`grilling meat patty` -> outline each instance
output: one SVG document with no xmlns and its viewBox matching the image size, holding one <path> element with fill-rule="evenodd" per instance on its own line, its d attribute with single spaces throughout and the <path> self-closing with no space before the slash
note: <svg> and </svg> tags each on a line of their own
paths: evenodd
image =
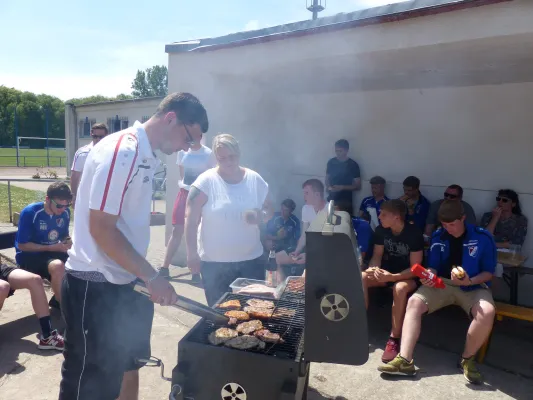
<svg viewBox="0 0 533 400">
<path fill-rule="evenodd" d="M 210 334 L 208 338 L 209 342 L 214 345 L 219 345 L 224 343 L 229 340 L 238 336 L 238 334 L 235 330 L 227 328 L 220 328 Z"/>
<path fill-rule="evenodd" d="M 230 300 L 223 303 L 219 304 L 216 305 L 217 308 L 224 309 L 239 309 L 241 308 L 241 304 L 239 300 Z"/>
<path fill-rule="evenodd" d="M 246 304 L 249 306 L 256 308 L 261 308 L 272 309 L 276 306 L 275 305 L 273 301 L 256 299 L 249 299 L 251 300 L 247 300 Z"/>
<path fill-rule="evenodd" d="M 255 332 L 254 335 L 261 340 L 265 342 L 272 343 L 283 343 L 284 341 L 279 334 L 270 332 L 268 329 L 262 329 Z"/>
<path fill-rule="evenodd" d="M 260 330 L 264 327 L 263 326 L 262 322 L 258 320 L 253 320 L 245 322 L 244 322 L 240 324 L 236 327 L 236 331 L 241 334 L 248 335 L 254 332 L 255 331 Z"/>
<path fill-rule="evenodd" d="M 232 348 L 245 350 L 254 348 L 258 347 L 261 349 L 265 348 L 265 343 L 254 336 L 246 335 L 238 336 L 229 340 L 224 343 L 225 346 Z"/>
<path fill-rule="evenodd" d="M 232 311 L 227 311 L 224 315 L 231 319 L 232 318 L 236 319 L 238 321 L 247 321 L 251 318 L 250 317 L 248 313 L 243 311 L 231 310 Z"/>
<path fill-rule="evenodd" d="M 257 307 L 247 306 L 248 307 L 244 307 L 244 311 L 252 318 L 261 319 L 263 320 L 268 319 L 272 316 L 273 310 L 274 309 L 268 308 L 261 308 Z"/>
</svg>

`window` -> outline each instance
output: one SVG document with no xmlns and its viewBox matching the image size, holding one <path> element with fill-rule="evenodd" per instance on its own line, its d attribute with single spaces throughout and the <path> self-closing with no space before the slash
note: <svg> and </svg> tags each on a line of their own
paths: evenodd
<svg viewBox="0 0 533 400">
<path fill-rule="evenodd" d="M 141 120 L 142 124 L 143 123 L 149 120 L 151 118 L 148 116 L 143 116 Z"/>
<path fill-rule="evenodd" d="M 90 132 L 92 125 L 96 124 L 96 119 L 81 119 L 78 124 L 78 136 L 81 138 L 89 138 L 91 134 Z"/>
<path fill-rule="evenodd" d="M 128 118 L 126 116 L 124 120 L 123 118 L 121 122 L 122 124 L 122 129 L 124 129 L 128 128 L 129 124 L 128 122 Z"/>
<path fill-rule="evenodd" d="M 120 131 L 129 127 L 129 122 L 128 117 L 119 117 L 117 114 L 116 116 L 109 118 L 107 118 L 107 124 L 110 130 L 110 133 L 114 133 Z"/>
</svg>

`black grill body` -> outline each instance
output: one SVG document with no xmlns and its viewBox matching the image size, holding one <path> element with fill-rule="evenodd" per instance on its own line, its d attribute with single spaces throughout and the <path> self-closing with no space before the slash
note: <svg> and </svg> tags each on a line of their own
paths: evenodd
<svg viewBox="0 0 533 400">
<path fill-rule="evenodd" d="M 222 399 L 227 400 L 273 400 L 280 399 L 301 400 L 306 398 L 308 381 L 309 365 L 303 358 L 303 343 L 304 303 L 281 300 L 275 301 L 274 314 L 284 309 L 293 310 L 295 315 L 272 318 L 268 321 L 263 321 L 264 328 L 281 335 L 285 342 L 278 344 L 267 344 L 264 349 L 240 350 L 210 344 L 207 338 L 209 334 L 221 326 L 203 319 L 197 323 L 179 343 L 178 362 L 172 373 L 172 386 L 179 385 L 182 389 L 183 399 L 206 400 Z M 233 299 L 239 299 L 244 307 L 246 300 L 255 297 L 227 293 L 218 303 Z"/>
</svg>

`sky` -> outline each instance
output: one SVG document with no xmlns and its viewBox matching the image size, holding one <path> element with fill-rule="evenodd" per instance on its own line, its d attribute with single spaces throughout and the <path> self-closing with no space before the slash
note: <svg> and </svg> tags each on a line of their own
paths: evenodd
<svg viewBox="0 0 533 400">
<path fill-rule="evenodd" d="M 312 18 L 304 0 L 159 0 L 154 2 L 137 0 L 54 0 L 50 1 L 34 0 L 17 1 L 13 0 L 0 0 L 0 13 L 2 20 L 0 27 L 0 84 L 20 90 L 57 96 L 63 100 L 94 95 L 114 96 L 120 93 L 131 94 L 131 83 L 138 69 L 143 70 L 154 65 L 168 65 L 165 44 L 191 39 L 214 37 L 241 31 L 258 29 Z M 327 0 L 326 10 L 319 14 L 320 17 L 393 3 L 401 0 Z"/>
</svg>

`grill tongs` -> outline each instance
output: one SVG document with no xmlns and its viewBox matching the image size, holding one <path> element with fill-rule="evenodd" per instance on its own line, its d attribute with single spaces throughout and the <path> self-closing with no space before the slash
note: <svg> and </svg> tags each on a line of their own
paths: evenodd
<svg viewBox="0 0 533 400">
<path fill-rule="evenodd" d="M 177 295 L 177 301 L 171 306 L 193 314 L 215 323 L 220 324 L 226 324 L 229 322 L 229 318 L 213 309 L 200 303 L 185 297 Z M 148 290 L 144 285 L 140 283 L 135 283 L 134 290 L 150 298 L 150 294 Z"/>
</svg>

